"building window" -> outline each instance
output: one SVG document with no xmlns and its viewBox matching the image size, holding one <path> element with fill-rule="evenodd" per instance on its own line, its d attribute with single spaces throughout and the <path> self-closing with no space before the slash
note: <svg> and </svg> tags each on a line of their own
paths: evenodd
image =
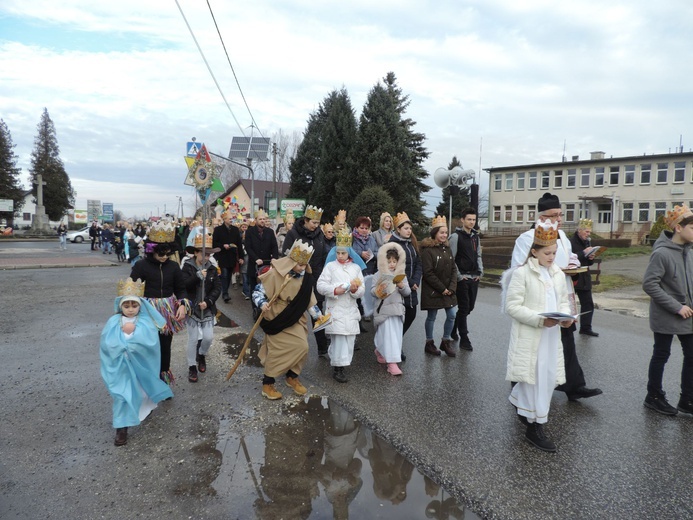
<svg viewBox="0 0 693 520">
<path fill-rule="evenodd" d="M 650 206 L 649 202 L 639 202 L 638 205 L 638 222 L 649 222 L 649 206 Z"/>
<path fill-rule="evenodd" d="M 575 222 L 575 205 L 576 204 L 572 203 L 570 204 L 566 204 L 565 209 L 566 207 L 565 217 L 564 221 L 569 222 Z"/>
<path fill-rule="evenodd" d="M 23 213 L 23 220 L 26 221 L 30 221 L 31 219 L 31 214 L 29 213 Z"/>
<path fill-rule="evenodd" d="M 611 204 L 597 204 L 597 220 L 599 224 L 611 224 L 611 208 L 612 210 Z"/>
<path fill-rule="evenodd" d="M 527 217 L 527 221 L 530 222 L 534 222 L 536 219 L 536 205 L 528 205 Z"/>
<path fill-rule="evenodd" d="M 505 191 L 512 191 L 513 189 L 513 173 L 509 173 L 505 174 Z"/>
<path fill-rule="evenodd" d="M 493 221 L 496 222 L 500 222 L 501 211 L 501 207 L 499 206 L 494 206 L 493 209 Z"/>
<path fill-rule="evenodd" d="M 610 170 L 609 183 L 612 186 L 617 186 L 619 183 L 619 179 L 620 167 L 618 166 L 610 166 Z"/>
<path fill-rule="evenodd" d="M 640 180 L 640 184 L 642 185 L 646 184 L 650 184 L 651 180 L 651 164 L 641 164 L 640 167 L 641 171 Z"/>
<path fill-rule="evenodd" d="M 517 188 L 515 188 L 519 191 L 523 191 L 525 188 L 525 172 L 518 172 L 517 175 Z"/>
<path fill-rule="evenodd" d="M 665 216 L 667 209 L 667 203 L 665 202 L 655 202 L 655 213 L 654 218 L 655 222 L 660 216 Z"/>
<path fill-rule="evenodd" d="M 625 165 L 624 168 L 624 185 L 634 185 L 635 166 L 636 165 Z"/>
<path fill-rule="evenodd" d="M 538 172 L 534 171 L 533 172 L 529 172 L 528 177 L 529 182 L 528 189 L 531 190 L 536 190 L 537 188 L 537 173 Z"/>
<path fill-rule="evenodd" d="M 569 188 L 574 188 L 576 187 L 576 183 L 577 169 L 573 168 L 573 169 L 567 169 L 566 187 Z"/>
<path fill-rule="evenodd" d="M 685 180 L 685 162 L 674 162 L 674 183 L 683 183 Z"/>
<path fill-rule="evenodd" d="M 510 205 L 506 205 L 505 207 L 504 222 L 512 222 L 512 206 Z"/>
<path fill-rule="evenodd" d="M 550 185 L 550 171 L 542 171 L 541 174 L 541 188 L 544 189 L 549 189 Z"/>
<path fill-rule="evenodd" d="M 555 170 L 554 173 L 554 188 L 562 188 L 563 184 L 563 174 L 562 170 Z"/>
<path fill-rule="evenodd" d="M 683 202 L 681 201 L 674 201 L 676 202 L 671 202 L 671 208 L 672 208 L 678 205 L 683 205 Z M 689 207 L 690 209 L 690 206 Z"/>
<path fill-rule="evenodd" d="M 595 179 L 594 186 L 596 187 L 600 187 L 604 185 L 604 176 L 605 168 L 603 167 L 596 167 L 595 170 Z"/>
<path fill-rule="evenodd" d="M 515 221 L 518 222 L 522 223 L 524 218 L 524 206 L 520 205 L 519 204 L 516 208 Z"/>
<path fill-rule="evenodd" d="M 622 221 L 625 222 L 632 222 L 633 220 L 633 203 L 622 203 Z"/>
<path fill-rule="evenodd" d="M 667 182 L 668 167 L 668 163 L 657 163 L 657 184 L 666 184 Z"/>
<path fill-rule="evenodd" d="M 590 185 L 590 168 L 581 168 L 581 175 L 580 186 L 583 187 L 589 187 Z"/>
<path fill-rule="evenodd" d="M 494 174 L 494 191 L 501 191 L 502 187 L 502 175 L 500 174 Z"/>
</svg>

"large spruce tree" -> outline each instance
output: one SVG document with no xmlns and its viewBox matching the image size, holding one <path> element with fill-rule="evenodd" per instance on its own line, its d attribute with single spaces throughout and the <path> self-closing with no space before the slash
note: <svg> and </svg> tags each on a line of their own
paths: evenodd
<svg viewBox="0 0 693 520">
<path fill-rule="evenodd" d="M 37 127 L 38 132 L 34 142 L 34 148 L 31 154 L 31 165 L 30 170 L 34 196 L 37 196 L 36 175 L 41 174 L 45 183 L 43 190 L 43 201 L 46 212 L 50 220 L 55 221 L 60 220 L 65 214 L 68 208 L 73 207 L 75 195 L 69 177 L 59 156 L 59 148 L 55 128 L 46 108 Z"/>
<path fill-rule="evenodd" d="M 295 157 L 291 159 L 289 166 L 290 178 L 290 188 L 289 197 L 303 199 L 309 199 L 312 184 L 317 176 L 318 166 L 321 156 L 321 151 L 322 131 L 326 118 L 322 103 L 315 112 L 311 113 L 308 119 L 308 123 L 301 143 L 298 147 Z"/>
<path fill-rule="evenodd" d="M 469 186 L 448 186 L 442 190 L 442 200 L 438 205 L 436 209 L 436 214 L 449 217 L 450 207 L 450 197 L 452 192 L 452 214 L 453 220 L 459 219 L 461 212 L 465 209 L 470 206 Z M 462 167 L 461 162 L 454 155 L 448 166 L 448 170 L 457 166 Z M 454 229 L 452 225 L 449 228 Z"/>
<path fill-rule="evenodd" d="M 7 125 L 4 120 L 0 119 L 0 199 L 9 199 L 13 201 L 14 205 L 14 212 L 0 212 L 0 217 L 11 222 L 14 216 L 20 212 L 25 202 L 24 194 L 24 190 L 20 182 L 20 178 L 21 169 L 16 166 L 18 157 L 14 152 L 15 145 L 12 140 L 11 134 Z"/>
</svg>

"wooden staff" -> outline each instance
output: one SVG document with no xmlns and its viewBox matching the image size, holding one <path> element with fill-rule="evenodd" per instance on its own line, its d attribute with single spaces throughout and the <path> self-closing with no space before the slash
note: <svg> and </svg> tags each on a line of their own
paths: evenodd
<svg viewBox="0 0 693 520">
<path fill-rule="evenodd" d="M 291 273 L 287 273 L 282 284 L 279 289 L 270 300 L 266 309 L 261 311 L 260 315 L 249 333 L 245 342 L 235 363 L 226 376 L 226 381 L 228 381 L 235 372 L 240 364 L 249 345 L 263 318 L 265 313 L 272 305 L 276 300 L 281 292 L 292 278 Z"/>
</svg>

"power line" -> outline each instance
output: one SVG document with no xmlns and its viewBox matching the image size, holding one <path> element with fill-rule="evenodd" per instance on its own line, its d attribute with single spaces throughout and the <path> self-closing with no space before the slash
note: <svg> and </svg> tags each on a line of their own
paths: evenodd
<svg viewBox="0 0 693 520">
<path fill-rule="evenodd" d="M 222 36 L 218 25 L 212 9 L 209 0 L 207 0 L 207 4 L 216 29 L 225 54 L 229 65 L 237 85 L 239 91 L 248 112 L 251 118 L 251 121 L 260 134 L 262 138 L 265 138 L 255 120 L 250 109 L 236 74 Z"/>
<path fill-rule="evenodd" d="M 175 0 L 177 6 L 191 35 L 206 66 L 215 84 L 227 107 L 238 127 L 243 137 L 246 137 L 241 126 L 231 108 L 210 66 L 205 56 L 181 7 L 178 0 Z"/>
</svg>

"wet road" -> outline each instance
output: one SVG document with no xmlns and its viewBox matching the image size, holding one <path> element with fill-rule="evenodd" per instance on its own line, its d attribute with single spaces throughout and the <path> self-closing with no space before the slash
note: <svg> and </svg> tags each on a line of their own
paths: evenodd
<svg viewBox="0 0 693 520">
<path fill-rule="evenodd" d="M 347 507 L 352 518 L 459 518 L 449 501 L 445 515 L 430 508 L 427 482 L 442 484 L 460 503 L 486 518 L 685 518 L 693 516 L 689 498 L 693 417 L 661 417 L 642 407 L 651 342 L 647 320 L 598 311 L 593 322 L 601 338 L 576 337 L 579 354 L 589 385 L 602 387 L 605 395 L 571 404 L 561 394 L 555 393 L 547 432 L 559 447 L 556 455 L 540 452 L 525 442 L 522 429 L 506 397 L 510 386 L 503 380 L 510 321 L 498 313 L 500 291 L 482 288 L 471 322 L 474 352 L 461 352 L 456 359 L 426 357 L 423 352 L 423 314 L 405 337 L 407 360 L 402 378 L 392 378 L 374 361 L 370 334 L 360 337 L 348 385 L 333 382 L 328 363 L 312 354 L 302 377 L 311 394 L 330 397 L 330 402 L 285 396 L 284 400 L 270 403 L 260 397 L 259 367 L 243 366 L 228 384 L 223 380 L 232 360 L 221 338 L 250 328 L 248 304 L 234 293 L 234 302 L 220 306 L 240 325 L 240 329 L 218 329 L 207 372 L 196 386 L 184 381 L 184 334 L 175 338 L 173 368 L 180 377 L 173 401 L 162 404 L 142 426 L 134 429 L 126 449 L 113 447 L 109 398 L 98 375 L 98 335 L 111 310 L 114 281 L 130 272 L 126 265 L 111 269 L 92 268 L 1 271 L 3 318 L 0 345 L 5 361 L 0 368 L 0 414 L 0 518 L 122 518 L 137 515 L 147 518 L 278 518 L 269 507 L 262 515 L 255 484 L 273 486 L 261 471 L 291 454 L 291 442 L 315 431 L 298 418 L 306 414 L 324 423 L 322 450 L 327 432 L 352 433 L 350 419 L 330 403 L 345 405 L 359 431 L 353 458 L 325 470 L 328 460 L 323 452 L 316 466 L 315 493 L 307 518 L 332 518 L 330 495 L 347 501 L 357 484 L 354 465 L 362 465 L 357 477 L 364 481 Z M 359 447 L 376 439 L 371 432 L 381 435 L 416 465 L 407 489 L 408 498 L 398 505 L 366 491 L 382 483 Z M 680 348 L 674 348 L 665 375 L 665 389 L 676 400 L 681 363 Z M 274 479 L 293 490 L 291 473 L 271 472 Z M 301 465 L 320 454 L 299 449 Z M 331 469 L 337 483 L 319 481 Z M 405 464 L 390 454 L 391 467 Z M 281 440 L 270 449 L 272 435 Z M 435 337 L 443 330 L 440 316 Z M 244 462 L 245 448 L 253 463 Z M 265 503 L 272 497 L 262 488 Z"/>
</svg>

